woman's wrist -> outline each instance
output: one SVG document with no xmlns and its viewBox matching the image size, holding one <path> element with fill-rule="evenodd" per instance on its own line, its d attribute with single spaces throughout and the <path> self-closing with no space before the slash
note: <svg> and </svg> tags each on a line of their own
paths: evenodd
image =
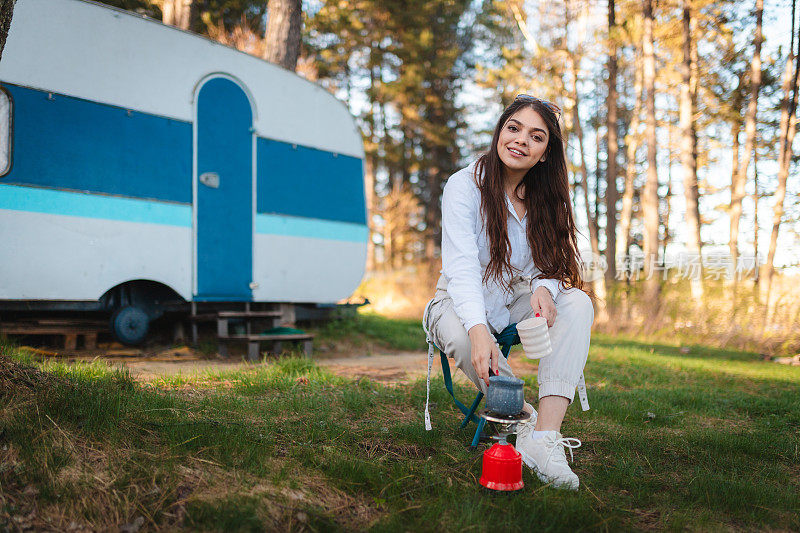
<svg viewBox="0 0 800 533">
<path fill-rule="evenodd" d="M 468 334 L 471 340 L 477 337 L 482 336 L 488 334 L 488 329 L 486 325 L 482 323 L 480 323 L 473 326 L 469 329 Z"/>
<path fill-rule="evenodd" d="M 540 284 L 536 287 L 533 286 L 537 279 L 532 279 L 530 283 L 530 291 L 532 295 L 536 290 L 542 288 L 546 289 L 552 300 L 555 302 L 555 295 L 551 289 L 546 285 L 544 284 Z"/>
<path fill-rule="evenodd" d="M 545 289 L 550 296 L 554 303 L 555 299 L 555 296 L 552 291 L 548 287 L 544 285 L 540 285 L 536 290 L 543 289 Z"/>
</svg>

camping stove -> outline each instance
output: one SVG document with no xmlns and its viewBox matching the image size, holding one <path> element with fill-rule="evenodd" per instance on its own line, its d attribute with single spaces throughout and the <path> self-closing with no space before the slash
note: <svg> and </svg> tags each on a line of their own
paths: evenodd
<svg viewBox="0 0 800 533">
<path fill-rule="evenodd" d="M 499 428 L 498 434 L 492 438 L 498 440 L 495 444 L 483 453 L 481 477 L 479 483 L 486 488 L 496 491 L 516 491 L 522 489 L 524 485 L 522 479 L 522 460 L 521 456 L 512 445 L 507 442 L 507 436 L 516 433 L 517 424 L 529 421 L 531 417 L 530 413 L 523 412 L 513 415 L 506 416 L 497 414 L 484 409 L 478 415 L 486 420 L 498 424 Z"/>
</svg>

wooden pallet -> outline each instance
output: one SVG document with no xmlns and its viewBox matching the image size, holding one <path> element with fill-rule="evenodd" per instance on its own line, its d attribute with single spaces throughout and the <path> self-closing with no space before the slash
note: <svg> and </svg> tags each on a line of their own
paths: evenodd
<svg viewBox="0 0 800 533">
<path fill-rule="evenodd" d="M 97 336 L 99 332 L 108 330 L 104 323 L 93 321 L 71 321 L 67 319 L 42 319 L 38 320 L 0 323 L 0 334 L 15 335 L 52 335 L 63 336 L 63 346 L 65 350 L 77 350 L 79 336 L 83 338 L 84 349 L 97 349 Z"/>
</svg>

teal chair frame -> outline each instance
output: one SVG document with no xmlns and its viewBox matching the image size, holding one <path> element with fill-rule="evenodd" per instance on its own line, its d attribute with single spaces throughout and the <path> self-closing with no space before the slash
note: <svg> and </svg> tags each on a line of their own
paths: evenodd
<svg viewBox="0 0 800 533">
<path fill-rule="evenodd" d="M 474 414 L 485 395 L 479 391 L 469 408 L 455 397 L 453 388 L 451 372 L 447 355 L 440 349 L 440 354 L 442 370 L 445 386 L 452 398 L 457 408 L 465 415 L 460 425 L 461 428 L 466 427 L 471 421 L 477 424 L 477 429 L 471 443 L 470 447 L 474 449 L 478 444 L 486 422 L 485 419 Z M 508 325 L 501 333 L 495 335 L 502 354 L 507 360 L 511 347 L 521 343 L 516 327 L 516 323 Z"/>
</svg>

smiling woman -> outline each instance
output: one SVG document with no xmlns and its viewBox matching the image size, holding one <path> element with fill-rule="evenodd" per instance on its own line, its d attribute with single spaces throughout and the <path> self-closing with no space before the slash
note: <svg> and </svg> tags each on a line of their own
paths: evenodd
<svg viewBox="0 0 800 533">
<path fill-rule="evenodd" d="M 450 177 L 445 187 L 442 202 L 442 274 L 423 320 L 431 340 L 486 394 L 490 373 L 513 377 L 508 361 L 500 356 L 495 336 L 510 325 L 539 314 L 546 318 L 553 352 L 539 361 L 539 402 L 539 416 L 529 403 L 524 409 L 532 414 L 531 421 L 520 428 L 517 446 L 525 461 L 542 480 L 562 488 L 578 489 L 578 478 L 568 467 L 563 447 L 574 439 L 564 439 L 559 432 L 567 408 L 572 401 L 587 358 L 593 314 L 591 299 L 583 290 L 562 137 L 559 122 L 560 110 L 555 104 L 522 94 L 499 117 L 489 151 L 472 164 Z M 583 409 L 588 409 L 588 401 L 582 396 Z"/>
</svg>

